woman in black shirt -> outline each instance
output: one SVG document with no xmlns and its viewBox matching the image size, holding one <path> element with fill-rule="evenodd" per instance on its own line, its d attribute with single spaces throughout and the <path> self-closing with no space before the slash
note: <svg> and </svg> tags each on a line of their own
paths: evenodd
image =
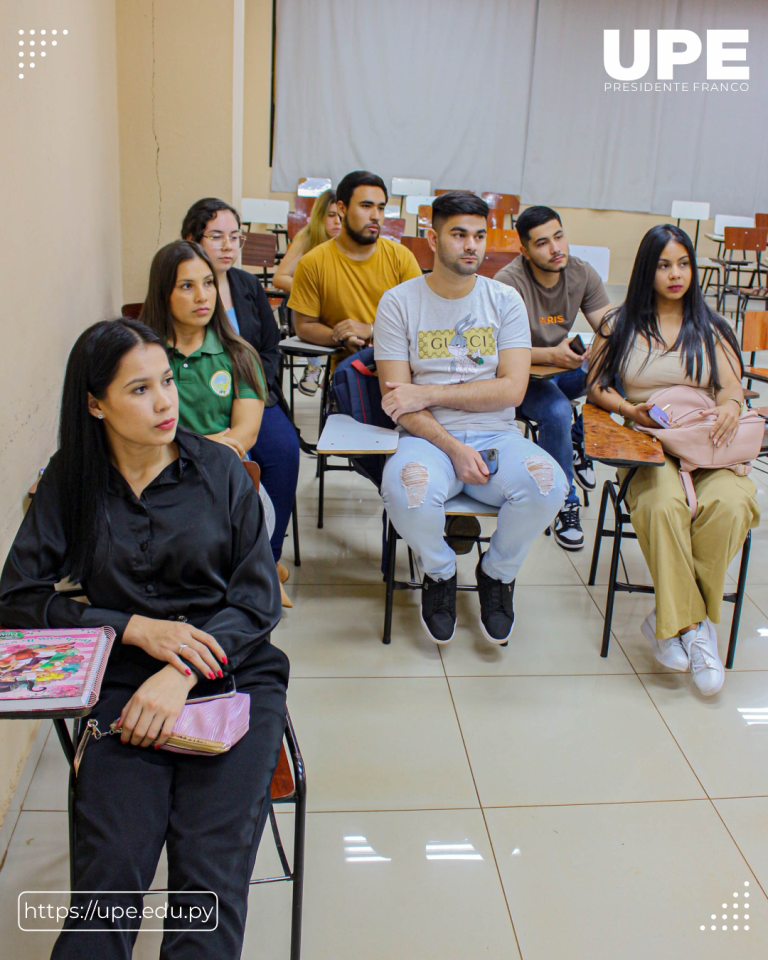
<svg viewBox="0 0 768 960">
<path fill-rule="evenodd" d="M 279 587 L 259 498 L 238 457 L 230 449 L 178 428 L 178 398 L 163 343 L 146 325 L 125 318 L 97 323 L 82 334 L 69 356 L 62 402 L 59 449 L 50 462 L 10 552 L 0 582 L 0 622 L 14 628 L 62 628 L 110 625 L 117 632 L 98 702 L 91 715 L 103 732 L 120 717 L 121 735 L 92 742 L 84 753 L 77 780 L 76 891 L 99 891 L 101 903 L 139 907 L 138 919 L 91 920 L 87 927 L 120 932 L 85 932 L 71 913 L 51 955 L 55 958 L 129 959 L 141 920 L 141 897 L 110 892 L 148 890 L 163 847 L 167 845 L 169 872 L 169 904 L 212 903 L 195 891 L 214 891 L 218 896 L 218 927 L 202 933 L 176 919 L 162 941 L 163 959 L 238 957 L 242 948 L 249 881 L 269 804 L 269 788 L 284 730 L 288 661 L 269 639 L 281 613 Z M 226 672 L 234 675 L 238 691 L 250 694 L 250 730 L 228 753 L 203 758 L 161 751 L 189 694 L 204 695 L 208 683 Z M 54 584 L 66 577 L 82 584 L 89 606 L 54 592 Z M 74 893 L 73 905 L 90 897 Z"/>
</svg>

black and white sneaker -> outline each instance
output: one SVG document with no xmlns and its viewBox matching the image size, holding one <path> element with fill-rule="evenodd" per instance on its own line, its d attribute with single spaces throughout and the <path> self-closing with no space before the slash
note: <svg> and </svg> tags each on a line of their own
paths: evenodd
<svg viewBox="0 0 768 960">
<path fill-rule="evenodd" d="M 596 488 L 596 481 L 593 460 L 585 455 L 583 448 L 579 447 L 575 447 L 573 453 L 573 464 L 574 478 L 577 484 L 583 489 L 590 492 Z"/>
<path fill-rule="evenodd" d="M 579 506 L 576 502 L 564 506 L 555 519 L 552 528 L 556 542 L 566 550 L 578 550 L 584 547 L 584 536 L 580 523 Z"/>
<path fill-rule="evenodd" d="M 434 580 L 425 574 L 423 584 L 420 616 L 425 629 L 432 640 L 439 645 L 446 644 L 454 637 L 457 616 L 456 610 L 457 575 L 455 572 L 453 577 L 447 580 Z"/>
<path fill-rule="evenodd" d="M 482 569 L 482 557 L 476 568 L 476 578 L 480 603 L 480 627 L 487 640 L 496 645 L 506 645 L 513 631 L 515 618 L 513 606 L 513 598 L 515 582 L 505 583 L 487 576 Z"/>
</svg>

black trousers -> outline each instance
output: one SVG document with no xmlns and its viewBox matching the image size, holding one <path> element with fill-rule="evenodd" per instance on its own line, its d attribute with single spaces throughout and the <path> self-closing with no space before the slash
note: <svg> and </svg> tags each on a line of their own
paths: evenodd
<svg viewBox="0 0 768 960">
<path fill-rule="evenodd" d="M 251 694 L 250 730 L 228 753 L 213 757 L 197 757 L 121 744 L 117 735 L 88 743 L 76 783 L 75 891 L 95 891 L 99 893 L 73 893 L 72 904 L 84 917 L 89 904 L 98 899 L 99 906 L 84 923 L 70 914 L 54 947 L 51 960 L 129 960 L 142 920 L 125 917 L 116 921 L 106 915 L 110 908 L 136 906 L 140 918 L 142 906 L 160 906 L 161 898 L 115 893 L 119 891 L 146 891 L 151 884 L 163 847 L 167 844 L 168 890 L 185 892 L 167 900 L 178 916 L 192 904 L 210 909 L 214 898 L 195 894 L 199 891 L 214 891 L 218 897 L 218 927 L 211 931 L 212 922 L 167 919 L 163 933 L 160 960 L 237 960 L 241 954 L 247 910 L 248 886 L 270 804 L 270 787 L 285 727 L 284 692 L 288 674 L 287 657 L 267 643 L 260 659 L 269 662 L 265 682 L 251 670 L 246 681 L 238 680 L 238 691 Z M 134 691 L 124 686 L 103 686 L 100 701 L 91 714 L 104 732 Z M 279 709 L 282 673 L 283 707 Z"/>
</svg>

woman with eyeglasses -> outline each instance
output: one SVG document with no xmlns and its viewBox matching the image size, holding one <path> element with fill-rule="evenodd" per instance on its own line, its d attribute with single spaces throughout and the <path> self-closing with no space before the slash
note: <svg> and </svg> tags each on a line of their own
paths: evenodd
<svg viewBox="0 0 768 960">
<path fill-rule="evenodd" d="M 270 542 L 282 583 L 289 577 L 288 569 L 280 562 L 285 535 L 295 500 L 299 466 L 299 444 L 296 432 L 280 403 L 282 392 L 278 381 L 279 359 L 279 330 L 267 297 L 257 277 L 234 266 L 244 241 L 239 213 L 221 199 L 207 198 L 198 201 L 190 207 L 184 219 L 181 231 L 182 238 L 200 245 L 208 256 L 213 267 L 220 299 L 228 320 L 234 331 L 255 349 L 261 359 L 268 391 L 257 440 L 249 455 L 260 467 L 263 484 L 270 494 L 275 513 L 275 527 Z"/>
</svg>

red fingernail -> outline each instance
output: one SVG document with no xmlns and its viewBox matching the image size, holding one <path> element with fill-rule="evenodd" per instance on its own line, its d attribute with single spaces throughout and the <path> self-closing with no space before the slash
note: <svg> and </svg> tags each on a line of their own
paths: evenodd
<svg viewBox="0 0 768 960">
<path fill-rule="evenodd" d="M 154 745 L 154 749 L 157 750 L 159 749 L 159 746 L 158 745 Z"/>
<path fill-rule="evenodd" d="M 218 669 L 217 674 L 219 678 L 223 678 L 223 673 L 220 669 L 219 671 Z"/>
<path fill-rule="evenodd" d="M 186 675 L 191 675 L 191 670 L 187 669 L 185 671 Z"/>
<path fill-rule="evenodd" d="M 226 656 L 222 656 L 222 662 L 226 664 L 228 661 Z"/>
<path fill-rule="evenodd" d="M 215 677 L 213 672 L 210 672 L 209 675 L 210 679 L 214 679 Z"/>
</svg>

